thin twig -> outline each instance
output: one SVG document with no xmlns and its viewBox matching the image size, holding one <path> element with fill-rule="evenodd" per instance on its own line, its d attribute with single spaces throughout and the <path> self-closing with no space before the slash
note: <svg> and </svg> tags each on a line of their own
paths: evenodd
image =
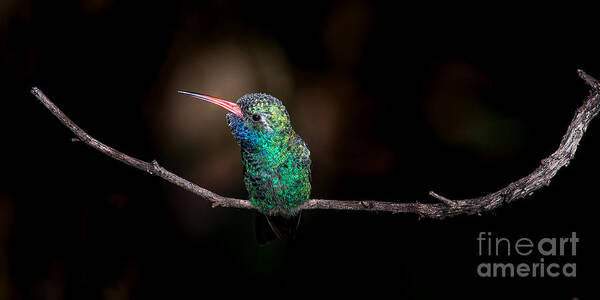
<svg viewBox="0 0 600 300">
<path fill-rule="evenodd" d="M 375 201 L 366 200 L 358 201 L 312 199 L 302 204 L 300 208 L 304 210 L 313 209 L 323 209 L 365 211 L 377 211 L 397 213 L 415 213 L 424 217 L 441 218 L 463 214 L 471 215 L 495 209 L 504 203 L 508 203 L 525 197 L 544 186 L 548 185 L 560 168 L 567 165 L 576 152 L 578 144 L 592 119 L 600 112 L 600 83 L 595 79 L 579 69 L 578 74 L 592 89 L 591 93 L 577 110 L 557 150 L 548 157 L 542 160 L 540 166 L 528 175 L 497 191 L 481 197 L 461 200 L 451 200 L 432 191 L 428 194 L 443 203 L 406 203 Z M 160 166 L 156 161 L 146 162 L 127 155 L 98 141 L 89 135 L 73 122 L 52 103 L 40 89 L 33 87 L 31 92 L 55 116 L 76 135 L 77 139 L 99 151 L 113 158 L 131 166 L 162 178 L 197 195 L 212 202 L 212 207 L 230 207 L 248 209 L 258 209 L 248 200 L 224 197 L 203 188 L 185 179 L 180 177 Z"/>
<path fill-rule="evenodd" d="M 75 134 L 78 140 L 119 161 L 141 170 L 157 176 L 204 198 L 212 202 L 213 207 L 219 206 L 254 209 L 250 201 L 246 200 L 225 197 L 218 195 L 172 173 L 159 165 L 156 161 L 148 162 L 143 161 L 125 154 L 100 142 L 88 134 L 72 121 L 57 107 L 48 98 L 40 89 L 34 87 L 31 91 L 34 96 L 54 115 L 67 127 Z"/>
</svg>

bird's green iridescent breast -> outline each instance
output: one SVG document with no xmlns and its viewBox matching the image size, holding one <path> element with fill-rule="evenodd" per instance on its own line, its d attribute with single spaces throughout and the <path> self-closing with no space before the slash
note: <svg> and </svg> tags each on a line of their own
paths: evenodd
<svg viewBox="0 0 600 300">
<path fill-rule="evenodd" d="M 269 148 L 257 153 L 241 153 L 244 166 L 244 180 L 252 203 L 265 213 L 276 214 L 296 214 L 298 206 L 309 199 L 311 187 L 310 178 L 310 152 L 301 137 L 294 136 L 286 146 L 275 148 Z"/>
</svg>

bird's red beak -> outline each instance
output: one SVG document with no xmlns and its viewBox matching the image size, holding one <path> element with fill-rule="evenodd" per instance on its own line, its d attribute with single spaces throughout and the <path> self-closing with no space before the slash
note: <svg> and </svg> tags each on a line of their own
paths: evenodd
<svg viewBox="0 0 600 300">
<path fill-rule="evenodd" d="M 195 93 L 184 91 L 178 91 L 178 93 L 188 95 L 198 99 L 204 100 L 212 103 L 222 107 L 232 113 L 239 117 L 242 117 L 243 115 L 241 108 L 235 103 L 214 97 L 206 95 Z"/>
</svg>

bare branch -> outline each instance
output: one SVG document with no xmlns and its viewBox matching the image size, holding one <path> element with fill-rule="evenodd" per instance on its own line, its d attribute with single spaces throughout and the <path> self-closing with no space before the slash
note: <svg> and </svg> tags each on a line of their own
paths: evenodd
<svg viewBox="0 0 600 300">
<path fill-rule="evenodd" d="M 159 177 L 212 202 L 213 207 L 219 206 L 252 209 L 256 208 L 247 200 L 224 197 L 207 190 L 180 177 L 163 168 L 155 160 L 149 163 L 127 155 L 100 142 L 88 134 L 72 121 L 59 109 L 54 105 L 42 91 L 35 87 L 30 91 L 42 104 L 67 127 L 75 134 L 78 140 L 107 155 L 115 159 L 131 166 Z"/>
<path fill-rule="evenodd" d="M 562 167 L 567 165 L 574 156 L 578 145 L 591 120 L 600 112 L 600 83 L 595 79 L 579 69 L 578 74 L 592 89 L 591 93 L 577 110 L 557 150 L 548 157 L 542 160 L 539 167 L 526 176 L 497 191 L 481 197 L 461 200 L 451 200 L 432 191 L 428 194 L 443 203 L 406 203 L 375 201 L 366 200 L 362 201 L 351 201 L 312 199 L 306 202 L 300 208 L 304 210 L 315 209 L 349 210 L 356 211 L 377 211 L 397 213 L 415 213 L 424 217 L 441 218 L 463 214 L 471 215 L 495 209 L 504 203 L 508 203 L 525 197 L 544 186 L 549 185 L 551 180 Z M 156 161 L 146 162 L 120 152 L 100 142 L 89 135 L 73 122 L 52 103 L 39 89 L 34 87 L 31 92 L 55 116 L 76 135 L 76 139 L 113 158 L 131 166 L 162 178 L 197 195 L 212 202 L 212 207 L 230 207 L 248 209 L 258 209 L 248 200 L 230 198 L 221 196 L 203 188 L 180 177 L 160 166 Z"/>
</svg>

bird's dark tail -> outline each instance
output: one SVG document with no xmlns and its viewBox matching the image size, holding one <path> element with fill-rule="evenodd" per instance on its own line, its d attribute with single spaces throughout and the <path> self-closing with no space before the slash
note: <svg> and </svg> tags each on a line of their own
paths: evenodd
<svg viewBox="0 0 600 300">
<path fill-rule="evenodd" d="M 255 227 L 256 237 L 259 244 L 263 245 L 270 242 L 276 238 L 285 242 L 290 242 L 294 240 L 297 235 L 300 225 L 302 217 L 301 216 L 301 211 L 298 214 L 290 216 L 268 216 L 258 213 L 256 215 Z"/>
</svg>

